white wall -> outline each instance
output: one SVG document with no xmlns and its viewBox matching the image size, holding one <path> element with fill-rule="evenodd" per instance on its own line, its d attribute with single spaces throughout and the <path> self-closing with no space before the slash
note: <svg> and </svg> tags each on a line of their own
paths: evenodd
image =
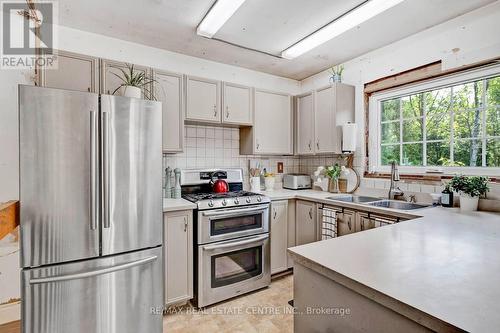
<svg viewBox="0 0 500 333">
<path fill-rule="evenodd" d="M 460 66 L 500 56 L 500 0 L 490 5 L 479 9 L 379 49 L 373 51 L 344 63 L 345 69 L 342 79 L 344 83 L 355 85 L 356 89 L 355 105 L 356 109 L 355 120 L 360 129 L 355 163 L 362 175 L 364 171 L 364 111 L 364 97 L 363 92 L 365 83 L 440 60 L 446 69 Z M 329 74 L 326 70 L 301 81 L 301 91 L 306 92 L 327 85 L 329 81 Z M 375 181 L 366 179 L 361 183 L 370 187 L 378 187 L 388 185 L 382 180 Z"/>
<path fill-rule="evenodd" d="M 204 77 L 238 83 L 255 87 L 293 94 L 299 93 L 300 83 L 294 80 L 233 66 L 184 55 L 100 35 L 60 26 L 58 31 L 59 43 L 59 49 L 104 58 L 132 63 L 180 73 Z M 30 71 L 10 70 L 1 70 L 0 81 L 0 147 L 0 202 L 14 199 L 18 199 L 18 177 L 17 136 L 17 85 L 32 83 Z"/>
</svg>

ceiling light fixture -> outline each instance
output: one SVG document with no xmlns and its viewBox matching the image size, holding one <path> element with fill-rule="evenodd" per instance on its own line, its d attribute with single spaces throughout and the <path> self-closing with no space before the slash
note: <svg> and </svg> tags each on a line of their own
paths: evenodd
<svg viewBox="0 0 500 333">
<path fill-rule="evenodd" d="M 282 58 L 293 59 L 339 35 L 379 14 L 405 0 L 370 0 L 330 23 L 288 48 L 281 53 Z"/>
<path fill-rule="evenodd" d="M 235 12 L 244 2 L 246 0 L 217 0 L 215 4 L 211 7 L 209 11 L 198 26 L 196 32 L 197 34 L 208 38 L 212 38 L 213 36 Z"/>
</svg>

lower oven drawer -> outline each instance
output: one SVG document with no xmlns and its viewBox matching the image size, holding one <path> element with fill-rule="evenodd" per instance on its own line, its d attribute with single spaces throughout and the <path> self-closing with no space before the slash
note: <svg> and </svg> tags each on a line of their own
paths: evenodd
<svg viewBox="0 0 500 333">
<path fill-rule="evenodd" d="M 197 233 L 198 244 L 204 244 L 258 234 L 269 232 L 269 204 L 259 205 L 221 209 L 217 209 L 202 211 L 198 211 L 197 226 Z"/>
<path fill-rule="evenodd" d="M 270 285 L 270 271 L 269 234 L 266 233 L 258 235 L 204 245 L 198 246 L 198 271 L 197 306 L 202 307 L 257 289 Z"/>
</svg>

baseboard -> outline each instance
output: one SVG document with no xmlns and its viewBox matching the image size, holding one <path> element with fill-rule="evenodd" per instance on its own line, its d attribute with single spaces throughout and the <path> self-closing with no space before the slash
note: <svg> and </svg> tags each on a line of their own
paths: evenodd
<svg viewBox="0 0 500 333">
<path fill-rule="evenodd" d="M 8 323 L 14 321 L 20 320 L 21 310 L 21 302 L 19 301 L 17 302 L 16 302 L 5 304 L 0 305 L 0 324 L 3 324 Z"/>
</svg>

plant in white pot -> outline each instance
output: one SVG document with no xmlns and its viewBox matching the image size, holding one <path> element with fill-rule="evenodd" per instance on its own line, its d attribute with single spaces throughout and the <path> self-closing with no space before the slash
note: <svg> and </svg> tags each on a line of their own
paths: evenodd
<svg viewBox="0 0 500 333">
<path fill-rule="evenodd" d="M 449 184 L 452 189 L 460 194 L 460 207 L 462 211 L 476 211 L 478 206 L 479 198 L 484 195 L 489 191 L 488 183 L 489 179 L 487 177 L 479 176 L 471 176 L 457 175 L 452 178 Z"/>
<path fill-rule="evenodd" d="M 142 92 L 143 90 L 145 92 L 145 96 L 151 99 L 155 100 L 155 96 L 149 88 L 152 82 L 156 82 L 155 80 L 147 77 L 143 71 L 134 71 L 134 64 L 127 64 L 127 71 L 122 68 L 118 68 L 121 72 L 122 75 L 119 75 L 113 72 L 112 74 L 119 78 L 122 83 L 113 91 L 113 95 L 119 90 L 121 95 L 126 97 L 141 98 Z"/>
</svg>

